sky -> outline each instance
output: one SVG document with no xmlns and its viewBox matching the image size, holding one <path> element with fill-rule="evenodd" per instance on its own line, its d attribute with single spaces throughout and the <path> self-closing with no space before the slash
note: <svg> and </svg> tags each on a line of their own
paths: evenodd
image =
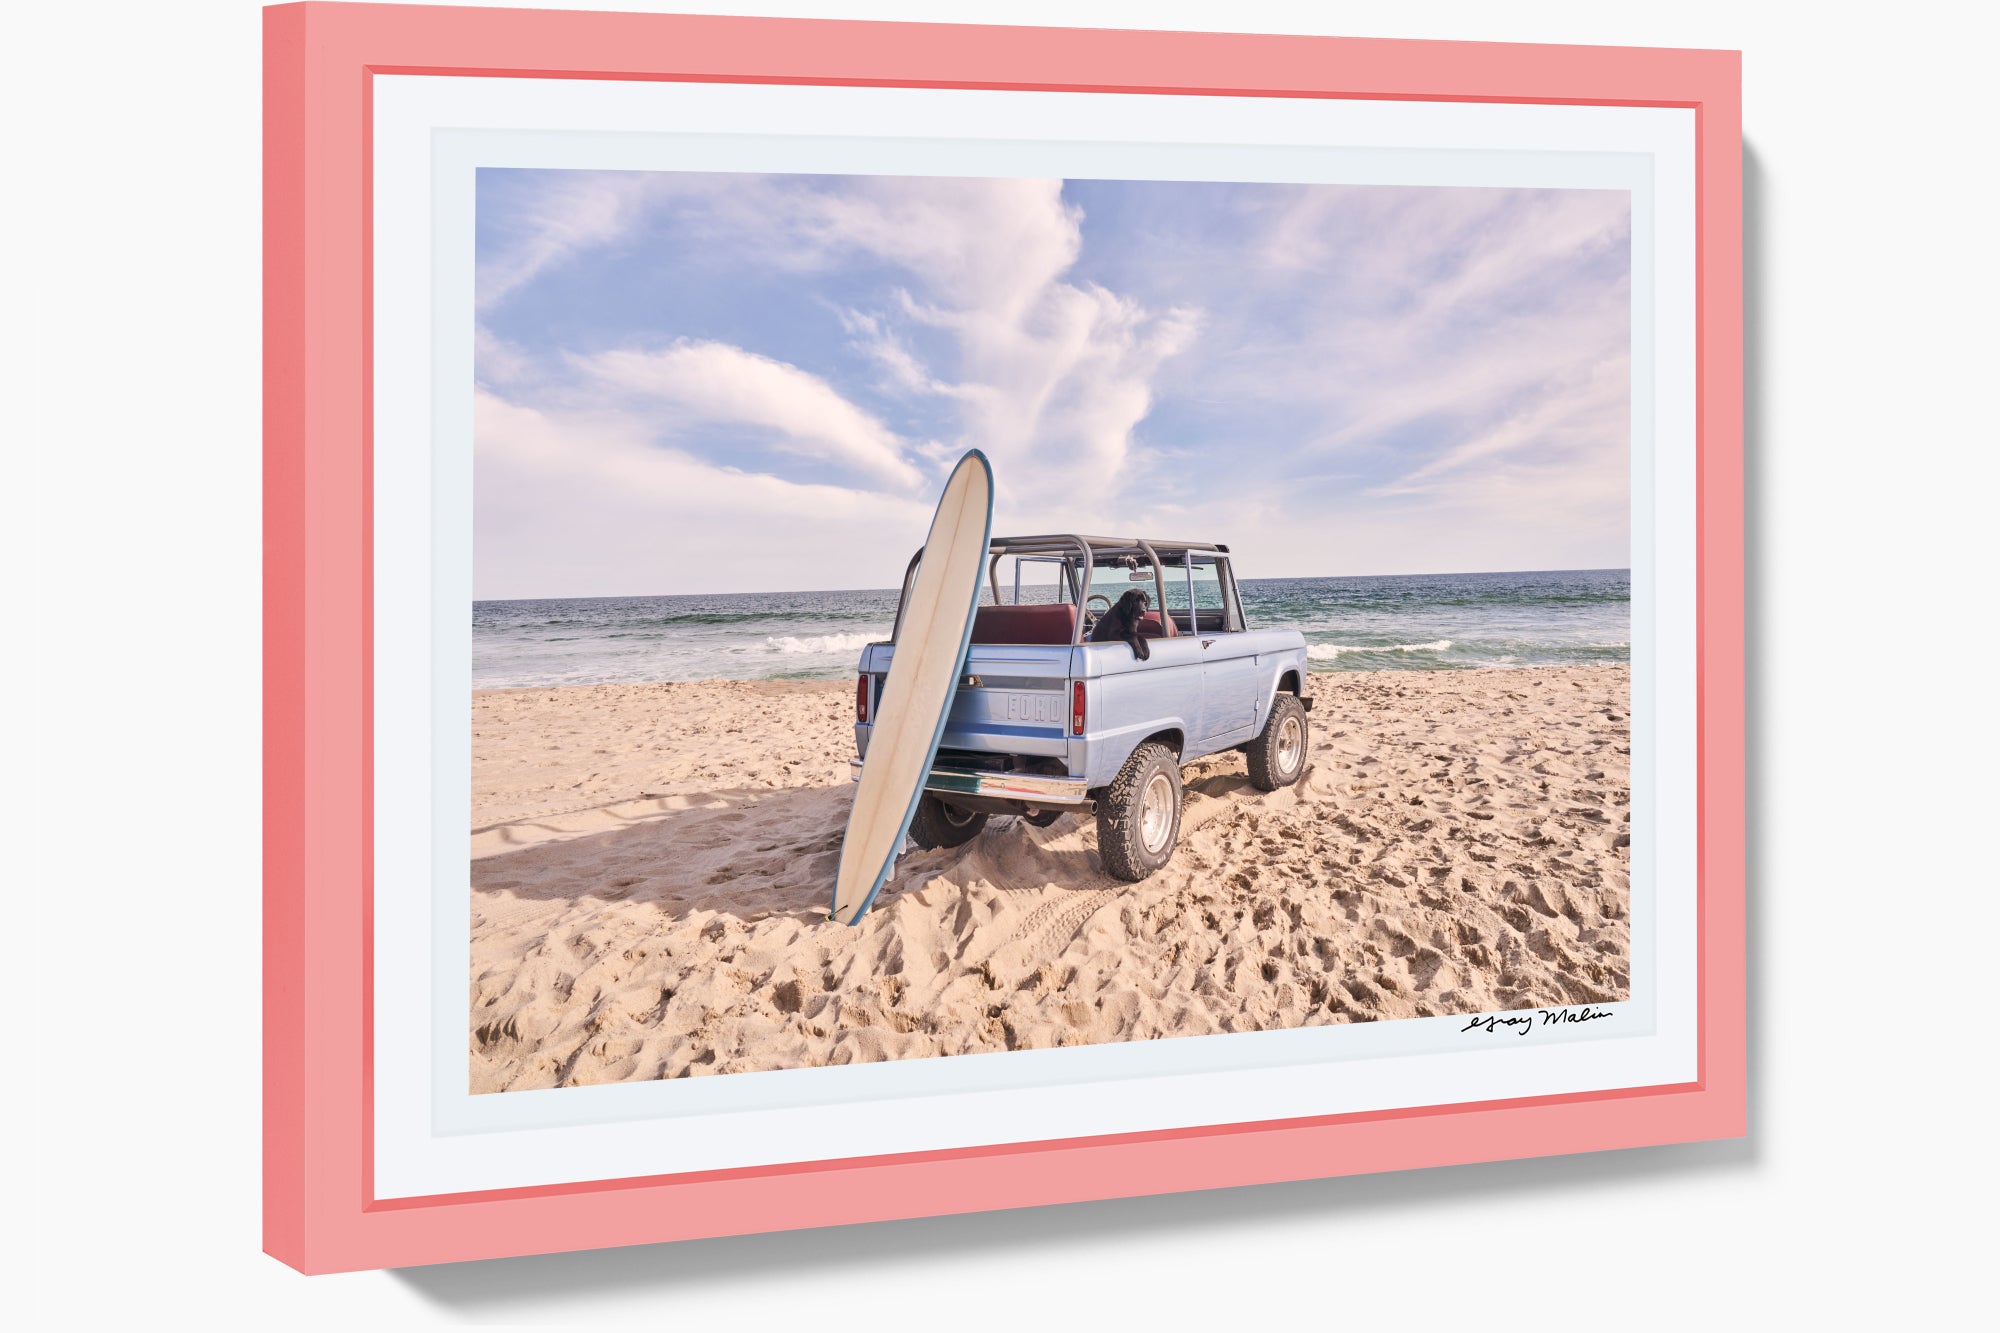
<svg viewBox="0 0 2000 1333">
<path fill-rule="evenodd" d="M 1630 196 L 1621 191 L 481 169 L 476 203 L 475 598 L 500 599 L 894 587 L 923 537 L 944 478 L 966 448 L 984 449 L 995 469 L 995 535 L 1062 531 L 1227 543 L 1241 578 L 1625 567 L 1629 564 Z"/>
</svg>

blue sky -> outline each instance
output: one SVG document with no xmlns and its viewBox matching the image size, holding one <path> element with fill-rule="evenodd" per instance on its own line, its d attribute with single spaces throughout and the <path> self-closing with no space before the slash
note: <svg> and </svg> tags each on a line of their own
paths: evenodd
<svg viewBox="0 0 2000 1333">
<path fill-rule="evenodd" d="M 984 448 L 996 469 L 995 532 L 1085 531 L 1230 543 L 1242 577 L 1621 567 L 1629 563 L 1629 197 L 1621 191 L 483 170 L 478 180 L 475 597 L 510 598 L 892 586 L 923 535 L 941 480 L 964 448 Z"/>
</svg>

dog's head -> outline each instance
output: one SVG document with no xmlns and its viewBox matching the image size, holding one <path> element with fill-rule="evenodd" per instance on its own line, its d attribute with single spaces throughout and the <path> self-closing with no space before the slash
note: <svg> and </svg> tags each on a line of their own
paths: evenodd
<svg viewBox="0 0 2000 1333">
<path fill-rule="evenodd" d="M 1116 612 L 1126 623 L 1136 626 L 1147 612 L 1151 600 L 1143 590 L 1131 589 L 1124 593 L 1117 604 Z"/>
</svg>

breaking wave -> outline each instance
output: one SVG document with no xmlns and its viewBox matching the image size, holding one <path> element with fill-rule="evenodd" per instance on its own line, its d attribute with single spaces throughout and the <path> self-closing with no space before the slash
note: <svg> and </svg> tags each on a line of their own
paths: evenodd
<svg viewBox="0 0 2000 1333">
<path fill-rule="evenodd" d="M 1380 645 L 1349 645 L 1319 644 L 1309 645 L 1307 651 L 1309 659 L 1330 660 L 1347 653 L 1410 652 L 1441 652 L 1451 649 L 1451 640 L 1438 640 L 1432 642 L 1412 644 Z"/>
<path fill-rule="evenodd" d="M 775 636 L 766 638 L 766 645 L 777 652 L 791 654 L 815 654 L 819 655 L 853 653 L 882 637 L 884 633 L 878 632 L 805 636 Z"/>
</svg>

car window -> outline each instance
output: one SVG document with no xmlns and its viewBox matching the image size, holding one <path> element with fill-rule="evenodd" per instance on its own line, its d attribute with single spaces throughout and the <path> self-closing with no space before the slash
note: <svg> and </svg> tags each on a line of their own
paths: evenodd
<svg viewBox="0 0 2000 1333">
<path fill-rule="evenodd" d="M 1200 632 L 1223 632 L 1241 629 L 1240 617 L 1232 614 L 1224 583 L 1221 564 L 1217 556 L 1191 555 L 1188 582 L 1195 611 L 1195 623 L 1190 627 Z"/>
<path fill-rule="evenodd" d="M 1043 604 L 1071 601 L 1065 568 L 1067 561 L 1061 557 L 1006 557 L 1000 562 L 999 581 L 1002 599 L 1011 604 Z"/>
</svg>

